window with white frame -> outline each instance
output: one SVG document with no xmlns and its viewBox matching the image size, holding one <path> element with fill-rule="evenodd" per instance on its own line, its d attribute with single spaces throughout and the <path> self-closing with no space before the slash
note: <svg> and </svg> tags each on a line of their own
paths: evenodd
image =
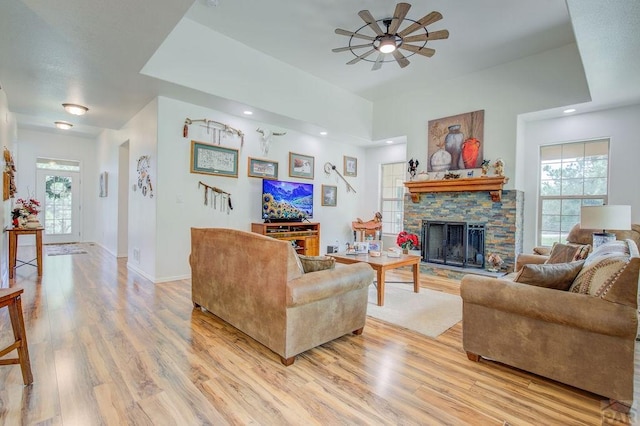
<svg viewBox="0 0 640 426">
<path fill-rule="evenodd" d="M 607 203 L 608 189 L 609 149 L 609 139 L 604 139 L 544 146 L 540 147 L 540 169 L 538 243 L 547 247 L 556 242 L 564 242 L 572 227 L 580 221 L 580 208 L 584 205 L 602 205 Z"/>
<path fill-rule="evenodd" d="M 382 230 L 383 234 L 398 234 L 403 228 L 404 195 L 405 191 L 404 182 L 406 178 L 405 162 L 395 163 L 381 164 L 381 190 Z"/>
</svg>

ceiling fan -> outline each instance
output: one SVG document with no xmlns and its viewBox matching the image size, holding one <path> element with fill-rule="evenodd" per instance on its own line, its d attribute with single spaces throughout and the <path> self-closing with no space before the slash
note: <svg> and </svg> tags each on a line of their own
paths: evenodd
<svg viewBox="0 0 640 426">
<path fill-rule="evenodd" d="M 362 60 L 374 63 L 372 70 L 377 70 L 381 68 L 383 62 L 390 62 L 395 60 L 402 69 L 410 64 L 407 56 L 418 54 L 428 57 L 434 56 L 435 50 L 426 46 L 428 41 L 444 39 L 449 38 L 449 31 L 443 30 L 430 32 L 425 28 L 429 25 L 442 19 L 442 15 L 435 10 L 416 21 L 406 18 L 411 5 L 407 3 L 398 3 L 391 18 L 380 19 L 376 20 L 368 10 L 362 10 L 358 14 L 366 24 L 354 31 L 343 30 L 339 28 L 335 30 L 335 34 L 344 35 L 350 37 L 348 46 L 332 49 L 333 53 L 349 51 L 357 57 L 346 63 L 352 65 Z M 352 44 L 355 39 L 365 40 L 369 43 L 361 44 Z M 366 28 L 370 28 L 374 32 L 375 36 L 364 34 Z M 405 20 L 411 23 L 400 31 L 401 25 Z M 377 51 L 378 57 L 374 60 L 368 58 Z M 370 48 L 359 55 L 355 50 Z M 406 56 L 398 50 L 400 49 L 411 52 Z M 388 54 L 392 55 L 394 59 L 386 60 Z M 385 26 L 384 30 L 379 26 L 380 21 Z M 411 36 L 417 31 L 421 32 Z"/>
</svg>

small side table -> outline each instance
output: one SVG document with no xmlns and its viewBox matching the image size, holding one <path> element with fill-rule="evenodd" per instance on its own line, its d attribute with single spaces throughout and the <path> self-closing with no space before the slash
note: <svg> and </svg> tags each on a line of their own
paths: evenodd
<svg viewBox="0 0 640 426">
<path fill-rule="evenodd" d="M 10 279 L 14 278 L 15 270 L 18 267 L 26 265 L 37 267 L 37 272 L 38 276 L 42 276 L 42 235 L 43 227 L 33 229 L 25 228 L 9 228 L 6 230 L 9 234 L 9 277 Z M 35 235 L 36 239 L 36 258 L 25 262 L 16 258 L 18 237 L 21 235 Z M 37 263 L 33 263 L 34 259 Z M 20 264 L 16 266 L 19 261 Z"/>
</svg>

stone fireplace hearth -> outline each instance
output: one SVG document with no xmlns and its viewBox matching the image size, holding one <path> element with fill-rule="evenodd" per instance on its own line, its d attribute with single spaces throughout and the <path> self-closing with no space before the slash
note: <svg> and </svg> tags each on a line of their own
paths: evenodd
<svg viewBox="0 0 640 426">
<path fill-rule="evenodd" d="M 404 207 L 404 230 L 421 236 L 422 259 L 421 268 L 422 273 L 459 278 L 467 272 L 483 269 L 485 267 L 455 265 L 451 267 L 442 263 L 426 262 L 425 249 L 426 237 L 422 232 L 423 221 L 443 221 L 478 224 L 484 224 L 483 240 L 484 246 L 483 259 L 491 253 L 497 253 L 504 261 L 502 268 L 506 271 L 512 271 L 515 263 L 516 254 L 522 252 L 522 236 L 524 195 L 523 191 L 509 190 L 502 190 L 501 201 L 493 201 L 488 191 L 466 192 L 450 192 L 422 193 L 417 203 L 412 201 L 409 195 L 405 196 Z"/>
</svg>

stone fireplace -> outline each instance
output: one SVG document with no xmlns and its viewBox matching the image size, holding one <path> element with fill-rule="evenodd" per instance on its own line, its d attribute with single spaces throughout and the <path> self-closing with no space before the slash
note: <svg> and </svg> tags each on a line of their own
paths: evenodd
<svg viewBox="0 0 640 426">
<path fill-rule="evenodd" d="M 422 247 L 421 252 L 423 261 L 430 263 L 458 266 L 464 268 L 484 268 L 485 251 L 484 237 L 485 225 L 480 223 L 423 220 L 421 234 Z"/>
<path fill-rule="evenodd" d="M 516 255 L 522 252 L 522 236 L 524 192 L 515 190 L 503 190 L 499 201 L 494 201 L 488 191 L 438 192 L 420 194 L 414 201 L 408 193 L 404 199 L 404 230 L 420 236 L 422 258 L 421 271 L 428 274 L 459 278 L 467 272 L 484 270 L 484 259 L 491 253 L 497 253 L 504 261 L 503 270 L 512 272 Z M 474 237 L 483 239 L 484 250 L 479 251 L 482 258 L 476 256 L 477 253 L 466 253 L 467 262 L 461 265 L 441 262 L 425 255 L 428 243 L 428 233 L 423 235 L 423 225 L 426 221 L 441 222 L 454 222 L 467 224 L 467 233 L 462 233 L 469 241 L 468 224 L 481 224 L 485 227 L 481 235 L 474 233 Z M 452 253 L 447 257 L 452 259 Z"/>
</svg>

